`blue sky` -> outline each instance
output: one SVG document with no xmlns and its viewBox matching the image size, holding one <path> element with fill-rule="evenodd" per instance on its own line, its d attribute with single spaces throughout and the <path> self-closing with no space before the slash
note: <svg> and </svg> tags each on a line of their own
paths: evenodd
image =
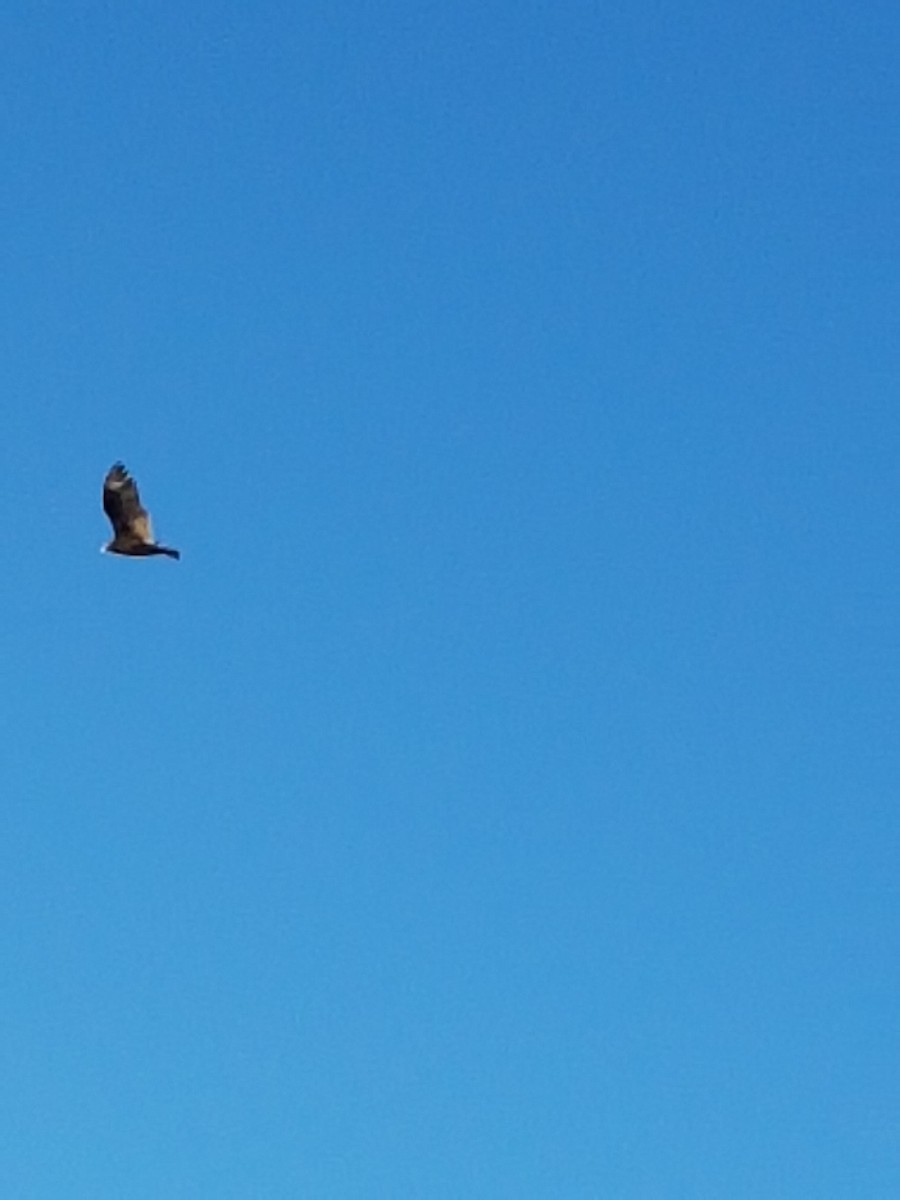
<svg viewBox="0 0 900 1200">
<path fill-rule="evenodd" d="M 897 509 L 899 16 L 895 4 L 531 3 L 48 3 L 8 8 L 0 50 L 4 567 L 0 717 L 0 1192 L 12 1197 L 607 1200 L 894 1197 L 900 1192 L 898 857 L 900 853 Z M 182 562 L 102 557 L 101 476 L 118 457 L 135 472 L 160 537 L 183 550 Z"/>
</svg>

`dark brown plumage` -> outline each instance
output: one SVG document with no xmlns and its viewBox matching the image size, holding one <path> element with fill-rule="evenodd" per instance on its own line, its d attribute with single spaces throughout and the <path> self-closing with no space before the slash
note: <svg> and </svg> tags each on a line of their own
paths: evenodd
<svg viewBox="0 0 900 1200">
<path fill-rule="evenodd" d="M 180 551 L 161 545 L 153 540 L 150 515 L 141 505 L 137 487 L 122 463 L 115 463 L 105 477 L 103 488 L 103 508 L 113 527 L 114 537 L 103 549 L 107 552 L 130 556 L 142 556 L 163 555 L 176 559 L 180 558 Z"/>
</svg>

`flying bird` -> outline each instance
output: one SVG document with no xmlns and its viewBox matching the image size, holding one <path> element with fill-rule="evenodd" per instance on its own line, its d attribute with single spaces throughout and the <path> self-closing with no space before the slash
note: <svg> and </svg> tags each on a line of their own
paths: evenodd
<svg viewBox="0 0 900 1200">
<path fill-rule="evenodd" d="M 153 538 L 150 515 L 141 505 L 137 486 L 122 463 L 118 462 L 111 467 L 105 478 L 103 488 L 103 508 L 113 527 L 114 537 L 102 548 L 106 552 L 130 556 L 166 555 L 177 560 L 181 557 L 179 551 L 159 544 Z"/>
</svg>

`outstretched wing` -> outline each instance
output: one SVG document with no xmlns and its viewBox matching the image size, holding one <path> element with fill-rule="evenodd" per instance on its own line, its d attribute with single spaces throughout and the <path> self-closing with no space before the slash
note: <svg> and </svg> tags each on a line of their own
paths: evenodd
<svg viewBox="0 0 900 1200">
<path fill-rule="evenodd" d="M 103 508 L 112 525 L 116 538 L 134 539 L 143 542 L 152 542 L 152 534 L 149 515 L 141 505 L 137 487 L 122 463 L 116 463 L 110 469 L 104 481 L 103 492 Z"/>
</svg>

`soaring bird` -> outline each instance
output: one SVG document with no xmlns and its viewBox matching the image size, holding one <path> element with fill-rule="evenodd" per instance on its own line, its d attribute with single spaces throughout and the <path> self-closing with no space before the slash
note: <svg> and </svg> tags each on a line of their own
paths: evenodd
<svg viewBox="0 0 900 1200">
<path fill-rule="evenodd" d="M 179 551 L 154 542 L 149 514 L 141 505 L 137 486 L 121 462 L 117 462 L 110 469 L 105 478 L 103 488 L 103 508 L 113 527 L 114 538 L 102 548 L 107 552 L 130 556 L 166 555 L 177 560 L 181 557 Z"/>
</svg>

